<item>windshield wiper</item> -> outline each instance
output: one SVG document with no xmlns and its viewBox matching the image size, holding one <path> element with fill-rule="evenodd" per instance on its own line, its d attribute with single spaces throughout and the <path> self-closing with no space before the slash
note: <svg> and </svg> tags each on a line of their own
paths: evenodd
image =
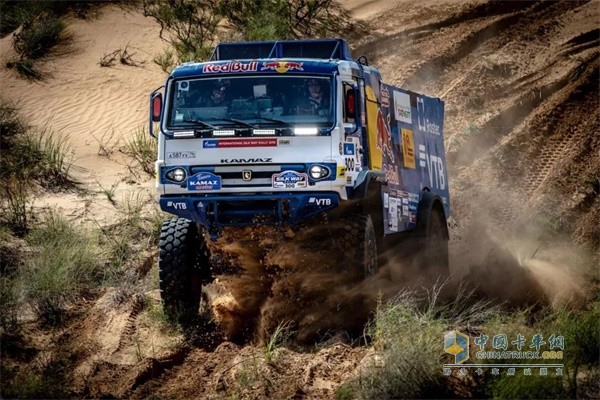
<svg viewBox="0 0 600 400">
<path fill-rule="evenodd" d="M 191 123 L 199 125 L 205 128 L 214 129 L 212 130 L 217 129 L 216 127 L 201 120 L 191 119 L 185 119 L 181 122 L 190 123 Z"/>
<path fill-rule="evenodd" d="M 223 117 L 212 117 L 211 120 L 215 120 L 224 121 L 233 122 L 238 124 L 249 128 L 256 129 L 256 126 L 253 125 L 248 123 L 241 120 L 231 118 Z"/>
<path fill-rule="evenodd" d="M 290 123 L 279 119 L 268 118 L 268 117 L 257 116 L 254 118 L 259 119 L 274 122 L 287 127 L 293 127 L 293 124 Z"/>
</svg>

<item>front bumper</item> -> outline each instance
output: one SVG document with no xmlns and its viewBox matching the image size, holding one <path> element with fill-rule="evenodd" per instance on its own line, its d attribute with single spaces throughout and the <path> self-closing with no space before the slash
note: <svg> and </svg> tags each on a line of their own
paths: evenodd
<svg viewBox="0 0 600 400">
<path fill-rule="evenodd" d="M 227 226 L 238 226 L 284 224 L 291 225 L 316 215 L 338 207 L 340 200 L 338 193 L 332 192 L 315 192 L 305 193 L 280 192 L 266 194 L 244 195 L 210 195 L 162 196 L 159 201 L 162 210 L 169 213 L 198 222 L 207 228 L 213 239 L 217 236 L 219 228 Z"/>
</svg>

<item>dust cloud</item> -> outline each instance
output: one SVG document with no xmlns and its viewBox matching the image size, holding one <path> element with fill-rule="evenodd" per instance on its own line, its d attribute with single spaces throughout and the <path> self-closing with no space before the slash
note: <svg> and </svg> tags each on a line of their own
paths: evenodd
<svg viewBox="0 0 600 400">
<path fill-rule="evenodd" d="M 219 276 L 211 297 L 212 311 L 228 339 L 239 342 L 266 342 L 277 327 L 285 324 L 297 344 L 314 344 L 342 334 L 344 338 L 357 339 L 364 333 L 365 324 L 372 318 L 378 302 L 388 299 L 403 289 L 431 287 L 432 279 L 416 272 L 410 260 L 388 251 L 381 259 L 387 259 L 375 275 L 363 279 L 360 266 L 346 256 L 351 253 L 345 238 L 348 228 L 340 224 L 326 222 L 309 227 L 284 230 L 274 227 L 226 229 L 219 240 L 210 247 L 228 266 L 230 273 Z M 545 238 L 542 231 L 530 227 L 526 229 L 500 230 L 489 219 L 473 217 L 469 226 L 451 228 L 450 267 L 451 279 L 447 280 L 441 294 L 451 302 L 459 288 L 470 287 L 475 294 L 473 301 L 485 299 L 507 307 L 540 307 L 558 304 L 581 304 L 586 297 L 585 275 L 587 262 L 571 248 Z"/>
</svg>

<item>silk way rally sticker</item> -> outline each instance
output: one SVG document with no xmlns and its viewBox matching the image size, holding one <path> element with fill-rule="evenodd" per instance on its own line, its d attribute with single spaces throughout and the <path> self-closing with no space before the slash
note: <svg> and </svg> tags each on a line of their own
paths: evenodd
<svg viewBox="0 0 600 400">
<path fill-rule="evenodd" d="M 221 189 L 221 177 L 213 174 L 209 172 L 202 172 L 192 176 L 188 178 L 187 183 L 187 189 L 194 191 L 213 190 L 217 190 Z"/>
<path fill-rule="evenodd" d="M 308 175 L 303 173 L 299 173 L 295 171 L 284 171 L 280 173 L 272 175 L 272 188 L 285 188 L 289 189 L 294 188 L 306 188 L 308 184 Z"/>
</svg>

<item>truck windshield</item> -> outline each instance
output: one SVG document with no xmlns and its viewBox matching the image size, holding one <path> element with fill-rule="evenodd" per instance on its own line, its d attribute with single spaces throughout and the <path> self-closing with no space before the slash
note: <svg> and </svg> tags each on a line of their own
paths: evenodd
<svg viewBox="0 0 600 400">
<path fill-rule="evenodd" d="M 334 123 L 332 79 L 328 77 L 316 76 L 262 76 L 228 77 L 224 79 L 214 78 L 205 78 L 174 81 L 171 92 L 169 112 L 167 123 L 168 128 L 189 128 L 195 125 L 219 127 L 249 126 L 268 127 L 280 127 L 307 126 L 323 128 L 331 128 Z"/>
</svg>

